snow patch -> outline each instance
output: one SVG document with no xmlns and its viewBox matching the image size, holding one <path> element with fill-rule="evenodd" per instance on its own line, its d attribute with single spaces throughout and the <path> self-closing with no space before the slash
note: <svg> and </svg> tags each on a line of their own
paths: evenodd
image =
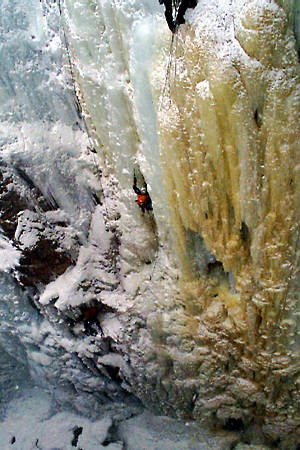
<svg viewBox="0 0 300 450">
<path fill-rule="evenodd" d="M 16 267 L 19 265 L 19 261 L 21 254 L 18 250 L 14 248 L 12 244 L 5 238 L 4 237 L 0 237 L 0 271 L 7 272 Z"/>
</svg>

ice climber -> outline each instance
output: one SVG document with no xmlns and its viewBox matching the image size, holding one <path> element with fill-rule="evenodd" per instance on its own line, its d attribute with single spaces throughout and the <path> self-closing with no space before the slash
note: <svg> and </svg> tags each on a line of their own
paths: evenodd
<svg viewBox="0 0 300 450">
<path fill-rule="evenodd" d="M 136 194 L 137 194 L 137 198 L 136 202 L 141 209 L 143 213 L 146 211 L 150 211 L 153 209 L 151 199 L 147 191 L 147 186 L 145 182 L 144 185 L 140 190 L 137 186 L 137 180 L 135 175 L 134 174 L 134 178 L 133 189 Z"/>
<path fill-rule="evenodd" d="M 197 4 L 197 0 L 159 0 L 159 3 L 165 5 L 165 17 L 170 30 L 175 33 L 179 26 L 185 22 L 184 16 L 187 9 L 190 8 L 194 8 Z M 174 10 L 174 15 L 172 14 Z"/>
</svg>

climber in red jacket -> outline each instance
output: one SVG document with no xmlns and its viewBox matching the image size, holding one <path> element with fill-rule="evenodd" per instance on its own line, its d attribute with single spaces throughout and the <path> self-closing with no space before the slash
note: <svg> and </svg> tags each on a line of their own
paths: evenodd
<svg viewBox="0 0 300 450">
<path fill-rule="evenodd" d="M 153 209 L 151 199 L 148 192 L 147 191 L 147 186 L 145 182 L 144 185 L 140 190 L 137 186 L 137 180 L 135 175 L 134 174 L 134 178 L 133 189 L 136 194 L 137 194 L 137 198 L 136 202 L 141 209 L 143 213 L 146 211 L 150 211 Z"/>
</svg>

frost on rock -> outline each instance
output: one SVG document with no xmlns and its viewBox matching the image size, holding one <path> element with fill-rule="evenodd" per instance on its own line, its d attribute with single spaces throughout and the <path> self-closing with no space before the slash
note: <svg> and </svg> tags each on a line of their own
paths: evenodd
<svg viewBox="0 0 300 450">
<path fill-rule="evenodd" d="M 6 418 L 0 425 L 0 436 L 3 449 L 8 449 L 12 447 L 28 449 L 33 448 L 40 448 L 47 450 L 58 448 L 69 450 L 76 448 L 85 448 L 91 450 L 107 449 L 112 450 L 121 450 L 125 447 L 131 450 L 153 450 L 160 448 L 165 450 L 177 448 L 183 450 L 228 449 L 231 445 L 235 445 L 238 439 L 235 433 L 212 433 L 199 427 L 192 423 L 183 423 L 164 417 L 156 417 L 150 413 L 140 414 L 133 418 L 112 417 L 108 415 L 102 419 L 92 421 L 77 414 L 72 411 L 60 411 L 59 408 L 55 408 L 48 393 L 39 389 L 27 389 L 22 397 L 14 402 L 10 402 Z"/>
<path fill-rule="evenodd" d="M 71 449 L 75 447 L 92 449 L 108 448 L 103 445 L 112 422 L 111 418 L 109 417 L 93 422 L 71 412 L 53 412 L 53 406 L 51 403 L 51 396 L 44 391 L 33 389 L 25 391 L 25 394 L 19 400 L 10 403 L 6 419 L 0 425 L 0 432 L 2 447 L 7 449 L 14 444 L 14 447 L 27 449 L 36 447 L 48 450 L 55 448 Z"/>
<path fill-rule="evenodd" d="M 34 382 L 51 388 L 55 404 L 67 406 L 97 419 L 112 410 L 114 419 L 98 425 L 106 430 L 100 440 L 95 430 L 76 423 L 76 432 L 68 418 L 62 415 L 68 428 L 51 418 L 67 439 L 54 445 L 67 445 L 76 437 L 78 447 L 86 445 L 89 430 L 91 448 L 120 448 L 120 441 L 135 449 L 141 427 L 145 447 L 153 440 L 174 449 L 174 436 L 162 433 L 154 419 L 132 419 L 127 430 L 119 428 L 117 441 L 111 440 L 117 421 L 140 411 L 138 399 L 158 413 L 211 424 L 243 436 L 247 442 L 280 444 L 282 448 L 296 448 L 299 394 L 299 342 L 297 332 L 299 313 L 299 66 L 295 26 L 298 22 L 298 11 L 293 2 L 268 0 L 200 1 L 195 9 L 186 12 L 186 23 L 179 28 L 170 56 L 170 34 L 158 1 L 34 1 L 31 8 L 21 0 L 3 3 L 0 96 L 0 200 L 1 245 L 3 285 L 1 343 L 10 357 L 21 346 L 20 360 Z M 146 185 L 154 210 L 141 212 L 133 187 L 134 175 L 139 189 Z M 13 278 L 29 289 L 30 299 L 14 290 Z M 178 448 L 202 448 L 185 438 Z M 238 443 L 229 434 L 224 445 Z M 151 422 L 156 431 L 148 432 L 146 423 Z M 221 445 L 207 437 L 212 446 Z"/>
<path fill-rule="evenodd" d="M 116 191 L 102 191 L 115 199 L 120 216 L 117 222 L 120 236 L 118 277 L 129 309 L 119 318 L 125 327 L 116 348 L 129 356 L 134 379 L 124 377 L 127 384 L 145 402 L 165 413 L 210 420 L 226 428 L 250 427 L 261 416 L 264 431 L 270 440 L 279 438 L 278 423 L 290 423 L 282 440 L 287 439 L 294 445 L 298 418 L 295 407 L 298 398 L 297 377 L 298 264 L 299 192 L 299 65 L 290 6 L 285 2 L 265 1 L 201 2 L 186 14 L 186 24 L 180 27 L 172 53 L 171 64 L 166 76 L 170 36 L 162 15 L 153 7 L 150 15 L 147 0 L 138 5 L 124 0 L 115 5 L 105 1 L 92 8 L 80 0 L 75 9 L 67 0 L 62 11 L 69 43 L 78 92 L 97 151 L 106 169 L 102 173 L 109 179 L 108 170 L 118 181 Z M 146 181 L 153 205 L 153 214 L 142 215 L 133 203 L 132 178 L 136 172 Z M 282 376 L 288 376 L 292 401 Z M 110 203 L 108 199 L 108 224 Z"/>
<path fill-rule="evenodd" d="M 0 240 L 0 270 L 4 272 L 6 272 L 14 268 L 19 265 L 20 252 L 9 243 L 7 239 L 1 237 Z"/>
<path fill-rule="evenodd" d="M 54 402 L 95 418 L 109 410 L 119 411 L 125 417 L 138 407 L 137 402 L 122 394 L 121 389 L 103 365 L 99 371 L 94 362 L 99 355 L 111 352 L 109 339 L 103 339 L 96 321 L 97 315 L 93 305 L 65 316 L 51 304 L 47 308 L 37 300 L 48 284 L 52 290 L 52 282 L 60 276 L 70 284 L 68 294 L 73 293 L 71 286 L 81 282 L 82 292 L 86 292 L 93 283 L 93 278 L 101 280 L 84 299 L 85 303 L 94 302 L 98 292 L 115 290 L 115 274 L 99 258 L 110 244 L 110 234 L 105 232 L 104 226 L 90 225 L 96 205 L 102 203 L 102 192 L 97 164 L 74 91 L 71 76 L 66 67 L 67 51 L 61 26 L 58 2 L 52 0 L 41 2 L 34 0 L 29 9 L 27 3 L 20 0 L 13 3 L 6 1 L 2 2 L 0 65 L 3 73 L 0 82 L 0 146 L 0 187 L 1 263 L 0 284 L 1 288 L 0 309 L 1 314 L 0 341 L 5 350 L 1 372 L 3 383 L 7 385 L 7 399 L 23 387 L 18 373 L 29 379 L 30 383 L 41 385 L 51 390 Z M 79 276 L 75 269 L 77 260 L 84 276 Z M 100 313 L 113 312 L 114 308 L 109 306 Z M 54 291 L 60 295 L 59 280 Z M 75 275 L 75 280 L 67 276 L 68 272 Z M 8 368 L 16 366 L 16 374 Z M 16 288 L 15 283 L 21 284 L 22 290 Z M 89 229 L 93 230 L 89 241 Z M 124 408 L 129 402 L 129 411 Z M 119 302 L 119 291 L 115 297 Z"/>
</svg>

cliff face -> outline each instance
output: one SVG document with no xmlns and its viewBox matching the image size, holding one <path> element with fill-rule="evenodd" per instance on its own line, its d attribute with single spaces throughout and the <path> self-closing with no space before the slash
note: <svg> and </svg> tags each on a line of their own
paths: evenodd
<svg viewBox="0 0 300 450">
<path fill-rule="evenodd" d="M 177 60 L 176 77 L 171 84 L 171 102 L 165 99 L 165 106 L 159 113 L 161 136 L 160 142 L 169 204 L 185 275 L 183 285 L 187 308 L 198 313 L 186 318 L 193 338 L 202 341 L 212 332 L 218 346 L 223 340 L 222 359 L 222 371 L 227 380 L 214 378 L 215 388 L 222 387 L 231 398 L 223 398 L 218 405 L 217 415 L 226 417 L 231 408 L 233 416 L 251 414 L 249 410 L 255 405 L 265 411 L 266 429 L 280 420 L 293 422 L 296 414 L 295 406 L 298 401 L 297 370 L 299 359 L 298 312 L 299 266 L 299 67 L 294 38 L 284 9 L 271 2 L 235 2 L 231 18 L 219 5 L 200 12 L 200 6 L 191 20 L 191 26 L 179 35 L 173 65 Z M 232 394 L 236 401 L 249 407 L 238 412 Z M 203 267 L 201 256 L 208 251 L 210 255 Z M 216 371 L 216 362 L 208 358 L 210 369 Z M 204 327 L 206 331 L 201 340 L 198 332 Z M 201 399 L 201 408 L 206 409 L 208 404 Z M 272 419 L 275 408 L 280 416 Z M 239 383 L 243 384 L 245 391 L 237 388 Z M 207 368 L 199 371 L 207 376 Z M 289 379 L 288 391 L 284 384 Z"/>
<path fill-rule="evenodd" d="M 138 405 L 128 391 L 160 412 L 199 421 L 208 420 L 214 425 L 242 431 L 246 442 L 271 442 L 288 449 L 296 448 L 299 426 L 299 277 L 299 111 L 300 107 L 299 58 L 299 8 L 294 1 L 201 1 L 195 9 L 186 11 L 186 24 L 180 27 L 173 40 L 164 19 L 163 7 L 152 0 L 121 0 L 35 1 L 31 12 L 21 0 L 13 9 L 4 1 L 8 19 L 0 24 L 6 40 L 0 48 L 5 76 L 0 80 L 1 134 L 0 222 L 7 240 L 1 239 L 1 255 L 9 250 L 12 259 L 0 265 L 6 280 L 13 274 L 18 283 L 30 288 L 34 306 L 41 313 L 32 326 L 29 316 L 23 324 L 22 301 L 14 308 L 15 293 L 2 302 L 8 333 L 15 333 L 23 347 L 22 364 L 41 378 L 46 372 L 49 383 L 65 382 L 82 396 L 68 401 L 82 412 L 92 404 L 96 415 L 106 401 L 107 409 L 127 404 L 137 411 Z M 132 186 L 135 174 L 140 189 L 146 181 L 154 211 L 141 213 Z M 9 23 L 23 23 L 11 33 Z M 41 358 L 34 346 L 37 341 Z"/>
<path fill-rule="evenodd" d="M 231 2 L 199 2 L 197 9 L 187 11 L 188 24 L 180 28 L 169 53 L 170 36 L 157 8 L 145 2 L 138 6 L 134 3 L 120 2 L 116 5 L 103 1 L 92 6 L 79 1 L 75 10 L 67 0 L 63 10 L 79 94 L 99 155 L 118 179 L 119 228 L 121 232 L 120 257 L 121 284 L 132 306 L 128 320 L 132 327 L 123 338 L 130 348 L 131 362 L 136 371 L 134 390 L 145 400 L 149 396 L 167 412 L 175 409 L 193 417 L 215 416 L 222 422 L 251 423 L 255 418 L 263 421 L 264 431 L 275 439 L 285 423 L 286 434 L 297 427 L 298 417 L 295 408 L 299 400 L 297 367 L 299 360 L 297 335 L 299 278 L 298 274 L 299 232 L 299 69 L 295 33 L 297 29 L 297 6 L 293 2 L 239 1 Z M 154 208 L 153 214 L 142 216 L 135 206 L 130 190 L 134 170 L 146 179 Z M 154 33 L 153 21 L 161 25 L 159 32 Z M 152 262 L 150 270 L 143 264 Z"/>
</svg>

